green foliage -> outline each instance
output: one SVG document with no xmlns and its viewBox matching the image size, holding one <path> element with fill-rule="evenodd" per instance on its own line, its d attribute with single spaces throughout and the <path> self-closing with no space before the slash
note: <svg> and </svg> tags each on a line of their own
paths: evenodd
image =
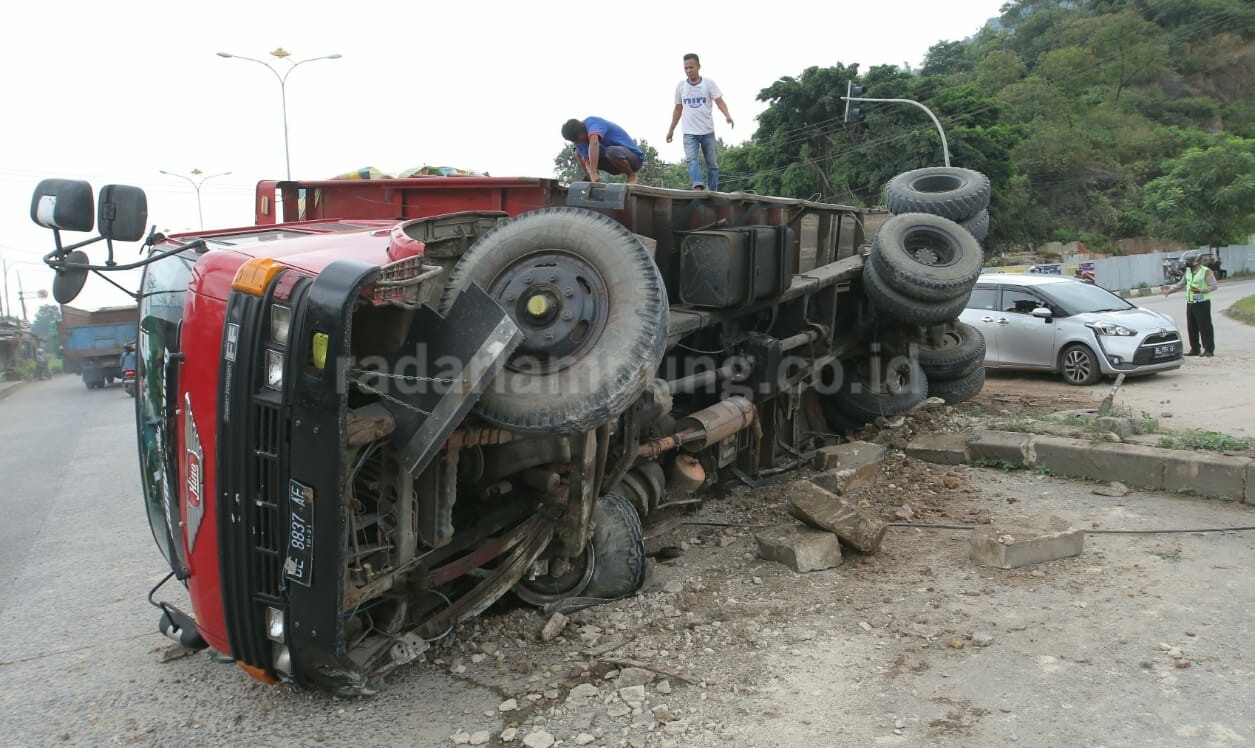
<svg viewBox="0 0 1255 748">
<path fill-rule="evenodd" d="M 1226 434 L 1203 430 L 1191 430 L 1168 435 L 1162 435 L 1157 446 L 1175 449 L 1189 449 L 1224 452 L 1255 452 L 1255 438 L 1247 437 L 1236 437 Z"/>
<path fill-rule="evenodd" d="M 879 65 L 861 73 L 858 63 L 808 68 L 796 77 L 780 77 L 757 96 L 768 105 L 750 142 L 727 150 L 723 163 L 728 183 L 765 193 L 867 206 L 883 205 L 883 184 L 902 171 L 942 163 L 941 143 L 933 124 L 916 106 L 865 101 L 863 125 L 846 127 L 842 98 L 849 80 L 866 87 L 868 98 L 915 100 L 930 108 L 944 125 L 953 164 L 984 171 L 994 183 L 988 253 L 1028 248 L 1050 240 L 1082 240 L 1090 248 L 1114 250 L 1116 238 L 1155 235 L 1194 244 L 1241 243 L 1253 231 L 1255 166 L 1249 145 L 1255 138 L 1255 97 L 1250 96 L 1250 70 L 1255 63 L 1255 3 L 1239 0 L 1012 0 L 1002 7 L 1001 25 L 986 27 L 969 40 L 934 43 L 919 72 Z"/>
<path fill-rule="evenodd" d="M 1224 312 L 1231 317 L 1247 324 L 1255 324 L 1255 296 L 1249 296 L 1241 299 L 1230 307 Z"/>
</svg>

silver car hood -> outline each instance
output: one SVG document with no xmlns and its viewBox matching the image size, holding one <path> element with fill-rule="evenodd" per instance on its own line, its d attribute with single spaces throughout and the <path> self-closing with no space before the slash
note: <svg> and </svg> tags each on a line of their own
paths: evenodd
<svg viewBox="0 0 1255 748">
<path fill-rule="evenodd" d="M 1144 308 L 1136 307 L 1131 309 L 1106 312 L 1090 312 L 1073 315 L 1072 319 L 1082 322 L 1105 322 L 1117 324 L 1139 332 L 1154 332 L 1161 328 L 1166 330 L 1177 331 L 1177 326 L 1173 319 L 1169 316 Z"/>
</svg>

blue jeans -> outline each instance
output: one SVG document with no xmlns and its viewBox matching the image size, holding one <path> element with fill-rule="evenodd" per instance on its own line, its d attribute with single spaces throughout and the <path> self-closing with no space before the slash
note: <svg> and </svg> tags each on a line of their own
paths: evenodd
<svg viewBox="0 0 1255 748">
<path fill-rule="evenodd" d="M 704 184 L 707 190 L 717 191 L 719 172 L 716 149 L 716 137 L 714 132 L 702 135 L 687 134 L 683 135 L 685 156 L 692 185 Z M 704 157 L 707 176 L 705 182 L 701 177 L 701 164 L 698 159 L 699 149 Z"/>
</svg>

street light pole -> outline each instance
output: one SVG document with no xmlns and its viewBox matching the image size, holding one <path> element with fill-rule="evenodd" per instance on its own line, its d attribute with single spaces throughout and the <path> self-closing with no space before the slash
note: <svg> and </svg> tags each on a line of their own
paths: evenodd
<svg viewBox="0 0 1255 748">
<path fill-rule="evenodd" d="M 181 178 L 189 182 L 194 187 L 198 210 L 198 216 L 201 230 L 204 229 L 203 213 L 201 199 L 201 186 L 210 179 L 220 176 L 231 175 L 231 171 L 199 177 L 203 172 L 195 167 L 189 174 L 201 178 L 195 179 L 186 175 L 163 170 L 159 170 L 160 173 Z"/>
<path fill-rule="evenodd" d="M 266 61 L 225 52 L 218 52 L 217 55 L 224 58 L 233 58 L 257 63 L 268 69 L 276 78 L 280 84 L 283 126 L 286 178 L 291 181 L 288 122 L 286 102 L 286 81 L 288 76 L 299 66 L 305 63 L 324 59 L 331 60 L 338 59 L 342 56 L 338 53 L 305 59 L 295 62 L 289 61 L 290 53 L 281 47 L 271 51 L 270 55 L 287 63 L 290 67 L 281 74 L 273 65 Z"/>
</svg>

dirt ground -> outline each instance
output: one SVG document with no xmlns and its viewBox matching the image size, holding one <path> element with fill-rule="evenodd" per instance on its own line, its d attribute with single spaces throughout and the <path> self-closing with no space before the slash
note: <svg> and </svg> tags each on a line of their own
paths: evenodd
<svg viewBox="0 0 1255 748">
<path fill-rule="evenodd" d="M 1053 515 L 1086 530 L 1204 529 L 1255 525 L 1249 507 L 1137 491 L 1117 499 L 1094 494 L 1095 485 L 1021 471 L 931 465 L 906 457 L 901 448 L 914 432 L 960 431 L 986 413 L 1036 414 L 1093 406 L 1084 390 L 1048 395 L 995 385 L 969 405 L 916 412 L 879 437 L 890 446 L 875 484 L 848 495 L 867 510 L 894 525 L 875 556 L 846 551 L 841 567 L 803 574 L 759 557 L 754 532 L 797 522 L 786 511 L 789 483 L 753 489 L 738 485 L 647 541 L 653 556 L 649 581 L 637 596 L 572 613 L 563 625 L 531 609 L 501 605 L 438 644 L 419 668 L 437 668 L 502 694 L 498 711 L 467 712 L 448 744 L 659 746 L 777 746 L 1236 745 L 1255 740 L 1255 719 L 1243 705 L 1252 695 L 1250 661 L 1244 650 L 1255 594 L 1246 572 L 1255 545 L 1247 532 L 1088 535 L 1082 556 L 1010 571 L 976 566 L 967 556 L 968 530 L 914 525 L 971 526 Z"/>
</svg>

